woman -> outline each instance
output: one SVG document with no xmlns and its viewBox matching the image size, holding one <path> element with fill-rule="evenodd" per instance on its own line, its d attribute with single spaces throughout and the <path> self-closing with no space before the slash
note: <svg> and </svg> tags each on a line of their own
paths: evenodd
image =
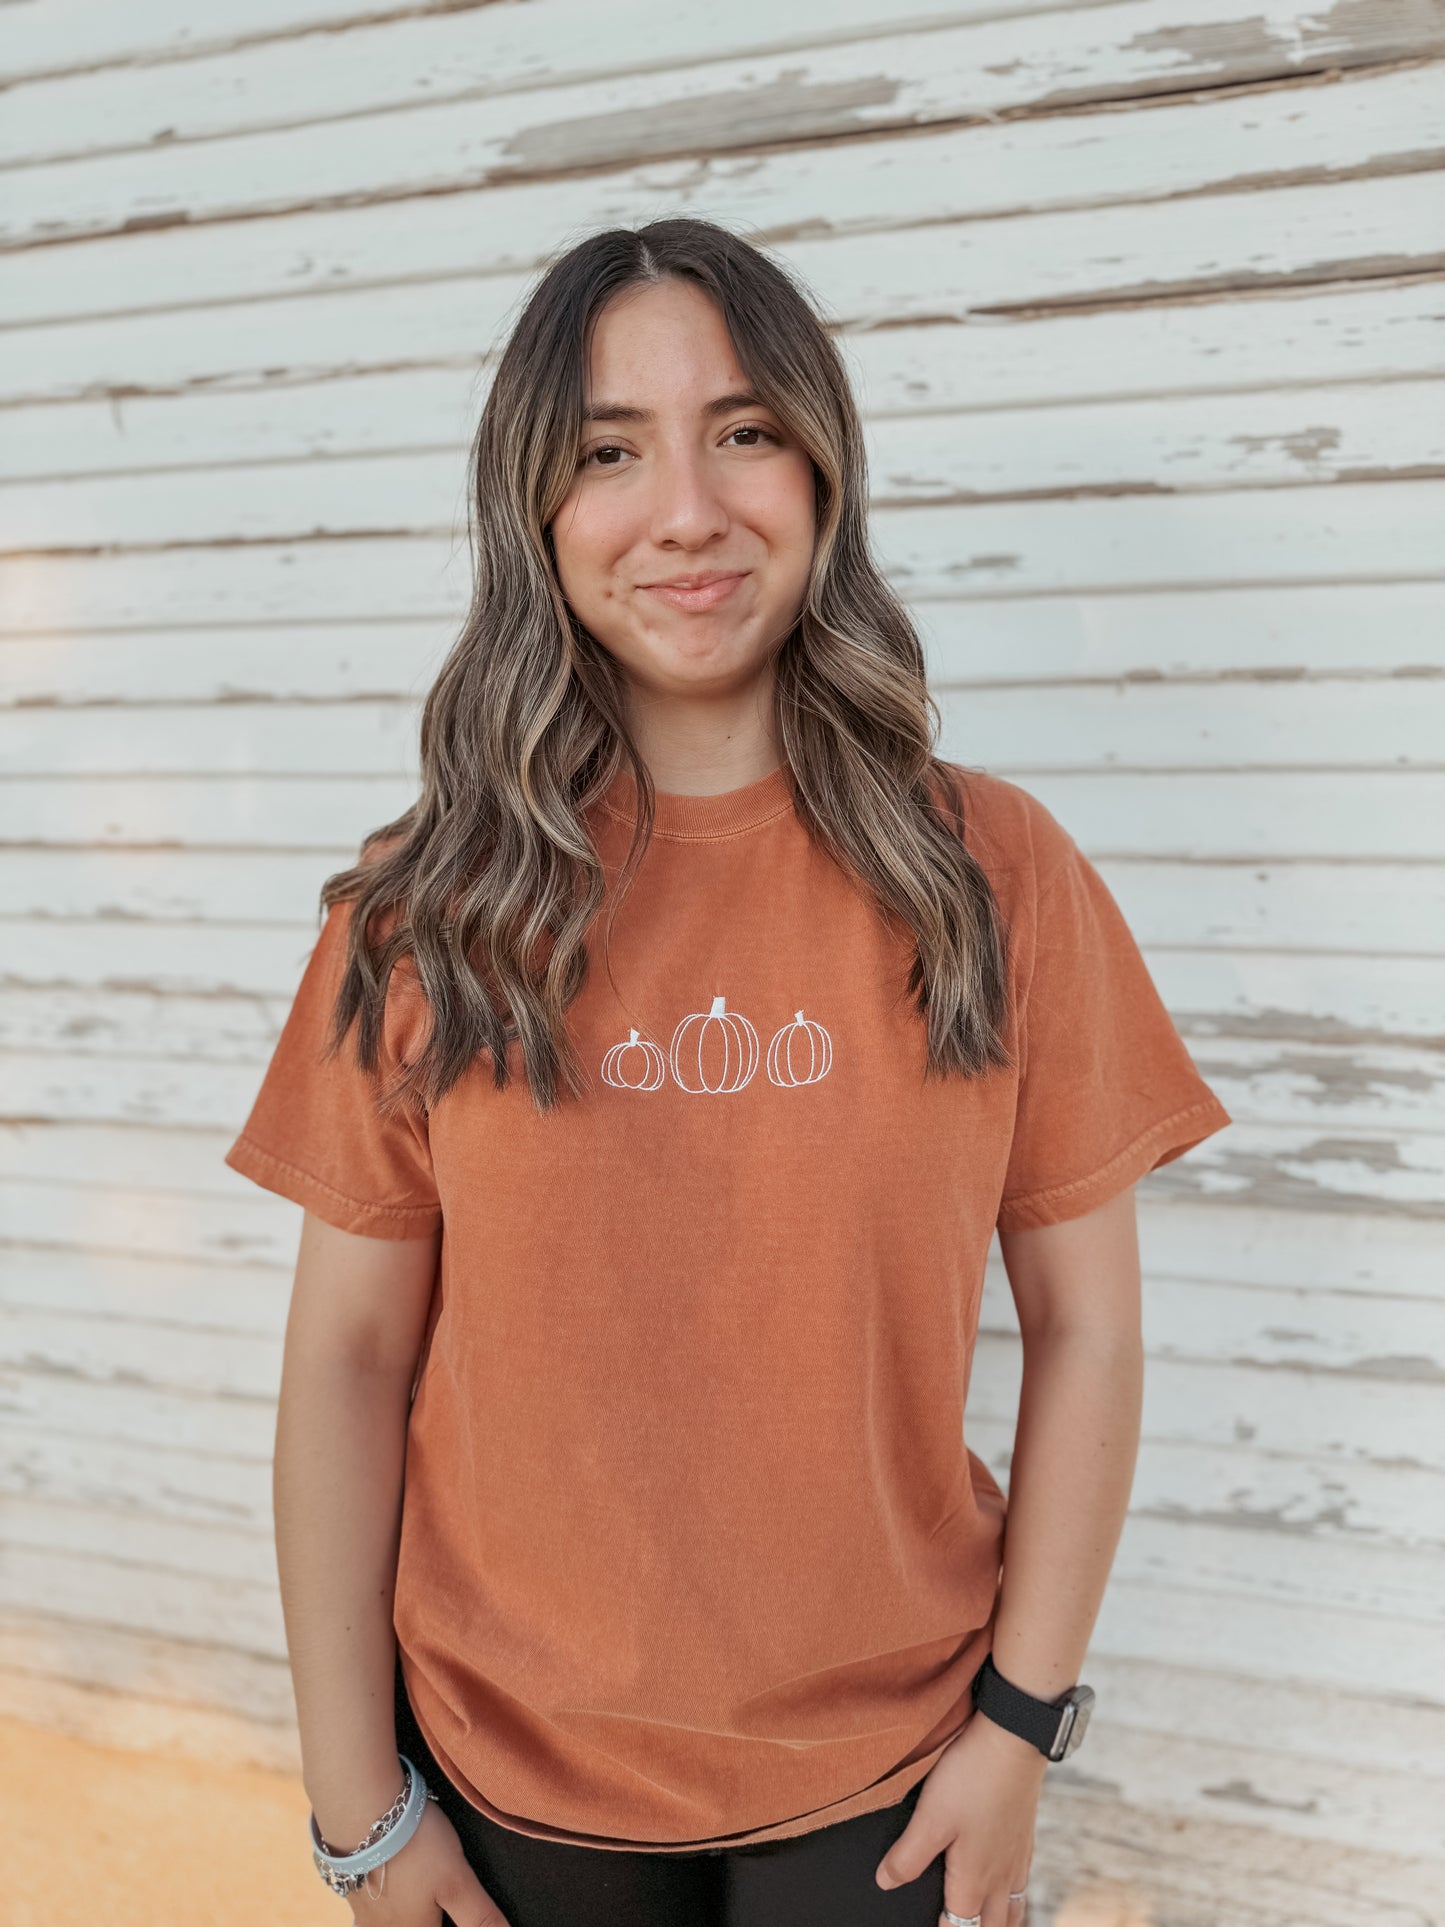
<svg viewBox="0 0 1445 1927">
<path fill-rule="evenodd" d="M 274 1474 L 278 1558 L 317 1864 L 365 1927 L 934 1922 L 1014 1927 L 1022 1915 L 1042 1776 L 1092 1697 L 1078 1679 L 1126 1508 L 1138 1438 L 1142 1360 L 1133 1182 L 1231 1121 L 1195 1070 L 1114 901 L 1065 828 L 1022 787 L 931 755 L 931 703 L 915 630 L 869 558 L 863 440 L 842 362 L 807 299 L 762 252 L 706 221 L 676 218 L 584 238 L 543 275 L 502 355 L 474 445 L 474 604 L 424 706 L 420 799 L 322 889 L 326 920 L 230 1166 L 306 1207 L 284 1361 Z M 962 1437 L 986 1253 L 998 1230 L 1026 1357 L 1004 1541 L 1004 1493 Z"/>
</svg>

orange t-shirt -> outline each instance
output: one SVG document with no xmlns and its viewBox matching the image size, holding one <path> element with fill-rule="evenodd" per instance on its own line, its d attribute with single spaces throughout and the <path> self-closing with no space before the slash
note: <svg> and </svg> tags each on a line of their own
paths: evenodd
<svg viewBox="0 0 1445 1927">
<path fill-rule="evenodd" d="M 785 768 L 723 795 L 658 794 L 655 836 L 613 930 L 610 974 L 598 949 L 567 1020 L 592 1088 L 540 1115 L 513 1044 L 514 1083 L 500 1094 L 483 1059 L 425 1116 L 382 1122 L 351 1053 L 319 1062 L 351 906 L 328 914 L 249 1118 L 225 1157 L 232 1168 L 350 1231 L 399 1239 L 443 1227 L 436 1291 L 409 1424 L 394 1620 L 405 1680 L 424 1737 L 465 1796 L 499 1823 L 538 1837 L 666 1852 L 789 1837 L 900 1801 L 970 1717 L 970 1683 L 991 1641 L 1004 1531 L 1005 1495 L 964 1439 L 964 1414 L 991 1234 L 1083 1214 L 1232 1121 L 1192 1064 L 1113 896 L 1067 832 L 1038 800 L 1009 780 L 954 765 L 965 780 L 965 840 L 985 865 L 1011 932 L 1009 1042 L 1018 1067 L 924 1081 L 924 1026 L 905 988 L 913 948 L 802 829 Z M 425 1037 L 425 1004 L 410 960 L 393 975 L 384 1032 L 392 1067 Z M 610 883 L 625 857 L 635 793 L 624 771 L 589 815 Z"/>
</svg>

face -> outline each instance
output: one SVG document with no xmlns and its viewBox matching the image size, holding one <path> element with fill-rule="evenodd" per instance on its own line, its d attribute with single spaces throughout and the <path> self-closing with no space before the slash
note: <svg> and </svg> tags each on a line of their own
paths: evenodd
<svg viewBox="0 0 1445 1927">
<path fill-rule="evenodd" d="M 595 321 L 587 373 L 584 419 L 574 482 L 551 527 L 563 592 L 582 625 L 622 664 L 637 689 L 652 698 L 736 695 L 758 681 L 796 620 L 806 587 L 815 536 L 815 489 L 811 462 L 772 412 L 752 399 L 721 314 L 705 294 L 691 282 L 668 280 L 615 296 Z"/>
</svg>

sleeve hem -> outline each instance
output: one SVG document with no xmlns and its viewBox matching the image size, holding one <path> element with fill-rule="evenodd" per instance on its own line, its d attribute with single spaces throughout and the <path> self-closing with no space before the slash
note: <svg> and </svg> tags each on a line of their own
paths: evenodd
<svg viewBox="0 0 1445 1927">
<path fill-rule="evenodd" d="M 1211 1093 L 1151 1124 L 1096 1172 L 1004 1200 L 999 1207 L 996 1223 L 999 1230 L 1032 1228 L 1080 1216 L 1097 1207 L 1158 1166 L 1177 1157 L 1234 1121 L 1221 1102 Z"/>
<path fill-rule="evenodd" d="M 243 1132 L 224 1154 L 223 1163 L 257 1184 L 307 1208 L 336 1228 L 373 1236 L 397 1239 L 425 1236 L 442 1222 L 441 1205 L 386 1205 L 355 1199 L 266 1149 Z"/>
</svg>

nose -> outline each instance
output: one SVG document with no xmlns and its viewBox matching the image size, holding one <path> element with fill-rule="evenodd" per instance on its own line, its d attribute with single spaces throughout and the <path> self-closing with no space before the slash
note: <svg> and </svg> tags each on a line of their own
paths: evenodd
<svg viewBox="0 0 1445 1927">
<path fill-rule="evenodd" d="M 715 476 L 709 467 L 708 452 L 691 443 L 687 445 L 667 444 L 659 449 L 651 469 L 652 498 L 649 504 L 650 537 L 655 545 L 696 549 L 727 531 L 730 520 Z"/>
</svg>

